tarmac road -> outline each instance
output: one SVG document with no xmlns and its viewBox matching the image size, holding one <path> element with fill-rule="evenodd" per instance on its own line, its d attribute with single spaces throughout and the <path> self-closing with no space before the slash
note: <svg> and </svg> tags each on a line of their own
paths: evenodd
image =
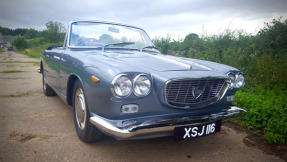
<svg viewBox="0 0 287 162">
<path fill-rule="evenodd" d="M 243 140 L 247 135 L 243 132 L 239 132 L 223 124 L 221 132 L 213 135 L 186 141 L 173 141 L 173 137 L 167 137 L 154 139 L 126 141 L 119 141 L 107 136 L 100 141 L 95 143 L 89 144 L 84 143 L 78 139 L 75 131 L 71 109 L 57 97 L 47 97 L 43 95 L 41 84 L 41 76 L 37 71 L 39 67 L 36 62 L 40 62 L 37 59 L 29 58 L 24 55 L 9 51 L 0 53 L 0 72 L 7 70 L 20 70 L 26 72 L 12 73 L 0 73 L 0 161 L 83 161 L 147 161 L 234 161 L 284 161 L 277 156 L 266 154 L 261 150 L 254 147 L 249 147 L 244 144 Z"/>
</svg>

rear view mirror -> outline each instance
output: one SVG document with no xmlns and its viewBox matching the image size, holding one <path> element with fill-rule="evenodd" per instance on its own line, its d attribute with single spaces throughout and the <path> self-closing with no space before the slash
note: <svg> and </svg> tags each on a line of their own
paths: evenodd
<svg viewBox="0 0 287 162">
<path fill-rule="evenodd" d="M 110 27 L 109 26 L 108 31 L 112 32 L 119 33 L 119 29 L 114 27 Z"/>
</svg>

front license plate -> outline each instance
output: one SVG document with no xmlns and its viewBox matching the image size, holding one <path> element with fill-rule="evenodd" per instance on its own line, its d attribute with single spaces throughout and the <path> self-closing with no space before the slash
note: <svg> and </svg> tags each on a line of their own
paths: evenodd
<svg viewBox="0 0 287 162">
<path fill-rule="evenodd" d="M 212 134 L 216 132 L 220 131 L 221 125 L 221 120 L 219 120 L 211 123 L 196 125 L 189 126 L 177 127 L 174 128 L 174 139 L 177 140 L 182 140 L 187 139 L 200 137 Z"/>
</svg>

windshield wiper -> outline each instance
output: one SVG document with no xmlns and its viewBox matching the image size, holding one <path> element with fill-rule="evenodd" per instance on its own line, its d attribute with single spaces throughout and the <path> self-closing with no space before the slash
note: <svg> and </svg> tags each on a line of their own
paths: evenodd
<svg viewBox="0 0 287 162">
<path fill-rule="evenodd" d="M 103 52 L 105 48 L 105 47 L 112 46 L 124 46 L 128 45 L 135 44 L 135 42 L 121 42 L 119 43 L 115 43 L 107 44 L 103 46 L 102 47 Z"/>
<path fill-rule="evenodd" d="M 142 51 L 147 48 L 152 48 L 158 50 L 158 48 L 154 46 L 146 46 L 142 48 L 141 51 Z"/>
</svg>

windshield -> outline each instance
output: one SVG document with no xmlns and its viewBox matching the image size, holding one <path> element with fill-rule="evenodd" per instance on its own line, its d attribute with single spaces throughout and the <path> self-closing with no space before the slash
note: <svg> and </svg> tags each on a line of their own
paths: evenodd
<svg viewBox="0 0 287 162">
<path fill-rule="evenodd" d="M 89 22 L 74 22 L 71 26 L 69 45 L 72 47 L 99 48 L 97 47 L 114 48 L 122 48 L 141 49 L 148 46 L 153 46 L 153 44 L 149 38 L 143 30 L 137 28 L 120 25 L 111 24 L 107 23 Z"/>
</svg>

